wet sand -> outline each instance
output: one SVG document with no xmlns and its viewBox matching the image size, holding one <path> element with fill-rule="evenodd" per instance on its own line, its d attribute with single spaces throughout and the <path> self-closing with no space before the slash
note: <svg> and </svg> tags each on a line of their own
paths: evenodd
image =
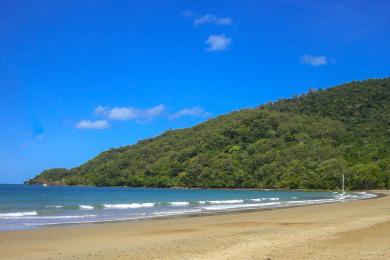
<svg viewBox="0 0 390 260">
<path fill-rule="evenodd" d="M 0 232 L 0 259 L 264 259 L 390 259 L 390 196 L 390 192 L 383 192 L 386 196 L 373 199 L 351 202 L 314 205 L 298 207 L 214 215 L 133 221 L 118 223 L 90 224 L 67 226 L 46 227 L 33 230 Z"/>
</svg>

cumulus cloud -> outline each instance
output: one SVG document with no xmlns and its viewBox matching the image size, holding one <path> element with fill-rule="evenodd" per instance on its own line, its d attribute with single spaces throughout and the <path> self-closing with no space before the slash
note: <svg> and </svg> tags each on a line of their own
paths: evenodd
<svg viewBox="0 0 390 260">
<path fill-rule="evenodd" d="M 304 55 L 303 55 L 301 59 L 301 63 L 306 64 L 312 66 L 317 66 L 326 65 L 328 62 L 327 56 L 315 56 L 306 54 Z"/>
<path fill-rule="evenodd" d="M 113 108 L 101 106 L 96 107 L 95 112 L 96 115 L 104 116 L 108 119 L 113 120 L 137 120 L 146 121 L 154 118 L 162 114 L 166 108 L 162 104 L 151 108 L 143 109 L 131 107 L 115 107 Z"/>
<path fill-rule="evenodd" d="M 210 52 L 213 51 L 223 51 L 227 49 L 231 43 L 232 42 L 231 38 L 227 37 L 224 35 L 210 35 L 206 41 L 205 42 L 206 46 L 207 45 L 209 46 L 205 50 Z"/>
<path fill-rule="evenodd" d="M 187 116 L 200 117 L 206 117 L 210 116 L 210 113 L 206 111 L 202 108 L 198 106 L 195 107 L 183 109 L 174 113 L 170 115 L 169 119 L 172 120 L 173 120 Z"/>
<path fill-rule="evenodd" d="M 161 104 L 150 108 L 144 108 L 144 109 L 132 107 L 117 107 L 99 106 L 95 108 L 94 115 L 103 119 L 97 120 L 81 120 L 74 125 L 75 128 L 80 129 L 105 129 L 110 127 L 110 121 L 129 121 L 133 120 L 138 123 L 144 123 L 152 121 L 155 118 L 160 117 L 164 118 L 168 120 L 175 120 L 180 118 L 187 117 L 207 118 L 212 115 L 199 106 L 187 108 L 171 113 L 166 109 L 165 105 Z"/>
<path fill-rule="evenodd" d="M 209 24 L 217 25 L 222 26 L 228 26 L 233 24 L 233 19 L 230 17 L 219 17 L 215 15 L 210 14 L 206 14 L 206 15 L 200 17 L 194 20 L 194 26 L 199 26 Z"/>
<path fill-rule="evenodd" d="M 82 120 L 75 124 L 75 126 L 76 128 L 81 129 L 105 129 L 109 127 L 109 125 L 107 121 L 105 120 L 98 120 L 94 121 L 86 120 Z"/>
</svg>

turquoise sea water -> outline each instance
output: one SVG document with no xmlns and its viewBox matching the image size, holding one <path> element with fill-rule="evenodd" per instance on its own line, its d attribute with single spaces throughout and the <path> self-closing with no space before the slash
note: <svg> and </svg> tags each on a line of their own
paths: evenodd
<svg viewBox="0 0 390 260">
<path fill-rule="evenodd" d="M 322 203 L 369 198 L 374 195 L 364 193 L 353 193 L 342 196 L 341 194 L 330 192 L 271 191 L 251 190 L 218 190 L 184 189 L 134 188 L 107 188 L 85 187 L 66 187 L 52 186 L 48 187 L 21 185 L 0 185 L 0 230 L 6 230 L 25 229 L 48 225 L 76 223 L 84 223 L 147 218 L 188 214 L 206 214 L 216 212 L 250 209 L 264 209 L 289 206 Z"/>
</svg>

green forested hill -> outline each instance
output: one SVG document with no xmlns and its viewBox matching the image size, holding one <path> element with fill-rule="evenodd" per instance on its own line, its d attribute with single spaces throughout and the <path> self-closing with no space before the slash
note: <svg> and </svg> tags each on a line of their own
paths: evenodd
<svg viewBox="0 0 390 260">
<path fill-rule="evenodd" d="M 385 79 L 354 82 L 325 90 L 312 91 L 304 95 L 266 104 L 256 108 L 242 110 L 212 119 L 191 128 L 172 131 L 168 131 L 157 137 L 141 141 L 136 144 L 106 151 L 78 167 L 70 169 L 52 169 L 43 172 L 27 183 L 50 183 L 72 185 L 122 186 L 185 187 L 234 188 L 283 188 L 334 189 L 340 186 L 341 175 L 345 173 L 347 186 L 352 189 L 377 188 L 390 188 L 390 78 Z"/>
</svg>

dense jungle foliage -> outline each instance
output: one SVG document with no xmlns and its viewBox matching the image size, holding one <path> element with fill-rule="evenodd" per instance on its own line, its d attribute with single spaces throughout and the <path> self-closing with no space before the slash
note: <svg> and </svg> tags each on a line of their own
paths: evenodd
<svg viewBox="0 0 390 260">
<path fill-rule="evenodd" d="M 353 82 L 324 90 L 315 90 L 301 96 L 269 103 L 253 109 L 245 109 L 212 119 L 191 128 L 167 131 L 157 137 L 141 141 L 136 144 L 106 151 L 78 167 L 70 169 L 53 169 L 45 171 L 26 183 L 32 184 L 43 183 L 71 185 L 125 186 L 172 187 L 233 188 L 336 189 L 340 187 L 341 175 L 345 174 L 347 187 L 351 189 L 390 188 L 390 78 L 383 79 Z"/>
</svg>

